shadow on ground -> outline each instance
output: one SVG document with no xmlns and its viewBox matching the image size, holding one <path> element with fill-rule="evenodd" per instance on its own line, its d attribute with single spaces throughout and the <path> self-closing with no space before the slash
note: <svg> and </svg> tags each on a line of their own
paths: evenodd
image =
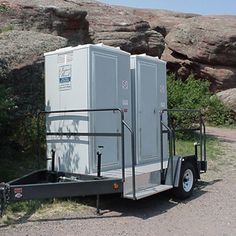
<svg viewBox="0 0 236 236">
<path fill-rule="evenodd" d="M 186 200 L 181 201 L 174 198 L 171 191 L 164 192 L 160 194 L 155 195 L 136 201 L 121 198 L 120 195 L 107 195 L 101 197 L 101 215 L 97 215 L 95 207 L 96 199 L 95 197 L 78 198 L 74 200 L 76 200 L 95 209 L 93 212 L 84 213 L 79 215 L 79 213 L 74 217 L 75 214 L 70 214 L 66 216 L 54 218 L 48 218 L 32 220 L 30 219 L 34 212 L 27 213 L 19 219 L 12 224 L 15 225 L 30 222 L 40 222 L 59 221 L 63 221 L 91 219 L 118 218 L 116 217 L 131 217 L 129 216 L 140 218 L 144 220 L 163 214 L 167 212 L 172 208 L 180 204 L 187 204 L 195 199 L 200 198 L 202 195 L 207 193 L 206 187 L 215 184 L 223 179 L 217 179 L 209 182 L 199 181 L 197 184 L 193 196 Z M 0 228 L 9 227 L 6 225 L 0 225 Z"/>
</svg>

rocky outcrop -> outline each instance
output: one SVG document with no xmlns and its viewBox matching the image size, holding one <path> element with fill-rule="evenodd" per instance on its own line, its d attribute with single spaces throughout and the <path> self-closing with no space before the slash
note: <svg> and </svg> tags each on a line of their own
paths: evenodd
<svg viewBox="0 0 236 236">
<path fill-rule="evenodd" d="M 225 105 L 229 107 L 234 113 L 235 115 L 235 119 L 236 117 L 236 88 L 231 88 L 233 89 L 230 89 L 220 92 L 216 94 L 222 101 Z"/>
<path fill-rule="evenodd" d="M 112 46 L 116 46 L 131 53 L 146 53 L 150 55 L 160 56 L 164 49 L 164 39 L 162 35 L 155 31 L 151 31 L 149 23 L 145 21 L 140 17 L 134 15 L 128 11 L 109 5 L 100 3 L 96 1 L 76 0 L 53 0 L 49 1 L 45 0 L 28 1 L 24 0 L 17 0 L 11 1 L 1 1 L 11 8 L 6 14 L 0 14 L 0 28 L 13 27 L 14 29 L 35 31 L 53 34 L 67 38 L 70 45 L 74 45 L 88 43 L 103 43 Z"/>
<path fill-rule="evenodd" d="M 79 44 L 89 40 L 88 29 L 88 21 L 84 18 L 86 18 L 87 12 L 83 10 L 73 7 L 73 5 L 66 6 L 66 4 L 59 4 L 65 1 L 55 1 L 56 5 L 53 5 L 53 1 L 34 1 L 34 4 L 30 1 L 25 1 L 20 0 L 16 1 L 4 1 L 7 7 L 5 12 L 0 13 L 0 28 L 4 31 L 10 28 L 15 30 L 28 31 L 33 31 L 60 36 L 68 38 L 70 44 Z M 52 5 L 46 4 L 42 4 L 48 2 L 52 3 Z"/>
<path fill-rule="evenodd" d="M 141 18 L 149 23 L 151 28 L 152 29 L 156 31 L 161 33 L 165 37 L 171 30 L 173 28 L 177 25 L 188 21 L 188 19 L 189 19 L 199 15 L 195 14 L 187 13 L 182 13 L 164 10 L 154 9 L 147 9 L 129 8 L 125 8 L 126 10 L 135 15 L 141 17 Z M 125 7 L 120 7 L 123 8 Z"/>
<path fill-rule="evenodd" d="M 67 40 L 64 38 L 47 34 L 33 32 L 27 31 L 13 31 L 15 30 L 6 32 L 0 34 L 0 44 L 5 46 L 0 48 L 0 58 L 6 62 L 10 70 L 19 69 L 32 64 L 38 61 L 43 61 L 43 53 L 49 51 L 64 47 L 67 45 Z"/>
<path fill-rule="evenodd" d="M 0 44 L 5 46 L 0 48 L 0 72 L 0 83 L 5 84 L 12 89 L 18 108 L 18 112 L 15 114 L 26 114 L 43 108 L 44 100 L 44 60 L 43 53 L 47 51 L 52 51 L 67 45 L 67 39 L 60 37 L 36 32 L 24 31 L 8 31 L 0 34 Z"/>
<path fill-rule="evenodd" d="M 92 41 L 95 43 L 103 43 L 112 46 L 118 46 L 122 49 L 131 53 L 146 53 L 150 55 L 160 56 L 164 49 L 164 39 L 162 35 L 157 32 L 150 31 L 150 27 L 149 23 L 143 20 L 142 18 L 131 13 L 126 9 L 113 6 L 105 4 L 92 4 L 88 9 L 85 4 L 82 8 L 87 10 L 88 14 L 87 18 L 89 22 L 89 29 Z"/>
<path fill-rule="evenodd" d="M 151 30 L 149 24 L 140 18 L 124 10 L 94 1 L 78 0 L 38 0 L 34 1 L 22 0 L 8 0 L 4 1 L 0 0 L 0 45 L 4 45 L 0 50 L 0 83 L 3 83 L 10 87 L 16 100 L 16 104 L 19 108 L 17 113 L 21 118 L 23 114 L 31 114 L 38 109 L 43 109 L 44 99 L 44 72 L 43 53 L 67 46 L 88 43 L 102 43 L 114 46 L 118 46 L 127 51 L 134 53 L 146 53 L 154 56 L 161 55 L 164 49 L 164 40 L 163 36 L 155 31 Z"/>
<path fill-rule="evenodd" d="M 167 35 L 165 39 L 167 46 L 161 58 L 167 61 L 171 70 L 177 72 L 177 74 L 183 78 L 185 78 L 191 73 L 196 74 L 198 78 L 207 79 L 213 82 L 213 90 L 221 90 L 236 87 L 236 27 L 235 29 L 236 21 L 236 16 L 203 16 L 190 19 L 186 22 L 178 25 Z"/>
<path fill-rule="evenodd" d="M 7 6 L 1 9 L 0 14 L 0 32 L 12 30 L 30 31 L 32 35 L 36 32 L 61 36 L 68 40 L 68 45 L 74 45 L 88 43 L 102 43 L 113 46 L 117 46 L 126 51 L 133 53 L 146 53 L 153 56 L 160 56 L 168 62 L 168 67 L 172 72 L 176 72 L 180 77 L 185 78 L 191 73 L 195 74 L 197 78 L 212 80 L 212 89 L 215 91 L 236 87 L 236 47 L 235 43 L 236 39 L 236 17 L 232 16 L 198 16 L 194 14 L 187 14 L 161 10 L 141 9 L 113 6 L 96 1 L 90 0 L 37 0 L 33 1 L 25 0 L 0 0 L 1 6 Z"/>
</svg>

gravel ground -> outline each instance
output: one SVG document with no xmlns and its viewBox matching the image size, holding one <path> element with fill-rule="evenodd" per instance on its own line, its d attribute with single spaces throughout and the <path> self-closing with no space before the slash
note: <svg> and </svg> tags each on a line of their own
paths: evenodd
<svg viewBox="0 0 236 236">
<path fill-rule="evenodd" d="M 93 206 L 79 213 L 62 213 L 58 215 L 49 216 L 42 219 L 37 219 L 33 217 L 10 226 L 0 225 L 0 236 L 11 235 L 46 235 L 86 235 L 90 236 L 93 235 L 105 236 L 116 235 L 178 235 L 206 235 L 210 236 L 225 235 L 236 235 L 236 136 L 236 130 L 208 128 L 208 133 L 218 136 L 227 150 L 227 154 L 213 162 L 209 161 L 209 170 L 203 177 L 196 189 L 192 198 L 182 202 L 178 202 L 172 199 L 170 193 L 161 194 L 135 202 L 114 197 L 115 198 L 109 199 L 109 204 L 101 210 L 105 213 L 101 216 L 95 215 Z M 104 199 L 103 204 L 108 200 Z"/>
</svg>

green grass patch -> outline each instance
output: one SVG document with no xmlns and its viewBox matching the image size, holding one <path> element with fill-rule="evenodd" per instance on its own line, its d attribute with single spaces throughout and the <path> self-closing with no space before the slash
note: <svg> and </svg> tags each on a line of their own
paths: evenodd
<svg viewBox="0 0 236 236">
<path fill-rule="evenodd" d="M 216 138 L 210 137 L 208 136 L 206 140 L 206 149 L 207 159 L 209 159 L 213 160 L 220 156 L 224 154 L 224 150 L 222 148 L 218 139 Z M 176 142 L 176 154 L 181 156 L 190 155 L 195 153 L 194 144 L 197 140 L 194 141 L 194 140 L 190 138 L 191 139 L 177 139 Z M 199 152 L 199 149 L 198 150 Z"/>
<path fill-rule="evenodd" d="M 14 26 L 12 25 L 8 25 L 2 28 L 0 28 L 0 33 L 6 32 L 14 30 Z"/>
<path fill-rule="evenodd" d="M 8 6 L 4 4 L 0 4 L 0 13 L 8 13 L 12 11 L 12 10 L 13 9 Z"/>
<path fill-rule="evenodd" d="M 9 204 L 9 205 L 6 210 L 2 219 L 0 219 L 0 224 L 10 225 L 15 223 L 16 222 L 21 222 L 26 220 L 32 217 L 35 219 L 41 219 L 48 216 L 53 215 L 60 214 L 64 212 L 69 212 L 82 211 L 88 208 L 86 202 L 81 201 L 77 199 L 52 199 L 50 200 L 36 200 L 13 203 Z"/>
</svg>

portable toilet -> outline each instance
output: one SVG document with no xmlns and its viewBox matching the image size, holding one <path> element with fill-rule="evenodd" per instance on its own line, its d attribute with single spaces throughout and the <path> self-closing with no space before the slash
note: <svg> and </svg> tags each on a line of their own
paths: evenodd
<svg viewBox="0 0 236 236">
<path fill-rule="evenodd" d="M 135 148 L 136 164 L 143 164 L 160 162 L 161 151 L 160 148 L 160 111 L 167 108 L 167 99 L 166 76 L 166 62 L 163 61 L 156 57 L 147 56 L 145 53 L 141 55 L 135 55 L 131 56 L 132 94 L 133 108 L 132 121 L 133 119 L 132 125 L 135 135 Z M 166 159 L 164 163 L 164 168 L 167 163 L 167 159 Z M 163 142 L 167 142 L 166 137 Z M 165 116 L 164 121 L 168 118 Z M 167 155 L 163 156 L 167 158 Z"/>
<path fill-rule="evenodd" d="M 63 111 L 59 113 L 54 113 L 47 115 L 46 120 L 47 132 L 60 132 L 71 133 L 82 132 L 86 133 L 107 132 L 120 132 L 120 116 L 119 112 L 96 112 L 68 113 L 69 110 L 90 109 L 119 108 L 124 110 L 125 121 L 131 126 L 131 117 L 132 113 L 131 98 L 130 54 L 117 48 L 106 46 L 102 44 L 97 45 L 85 45 L 61 49 L 51 52 L 45 54 L 45 93 L 46 111 Z M 55 150 L 55 166 L 56 170 L 85 174 L 96 172 L 97 158 L 96 154 L 98 146 L 103 146 L 102 165 L 102 171 L 121 168 L 121 141 L 119 137 L 102 137 L 64 135 L 66 136 L 47 136 L 47 156 L 50 160 L 51 154 L 51 150 Z M 125 146 L 126 166 L 130 165 L 131 161 L 131 141 L 130 134 L 125 129 Z M 48 167 L 50 170 L 51 162 L 49 159 Z"/>
</svg>

